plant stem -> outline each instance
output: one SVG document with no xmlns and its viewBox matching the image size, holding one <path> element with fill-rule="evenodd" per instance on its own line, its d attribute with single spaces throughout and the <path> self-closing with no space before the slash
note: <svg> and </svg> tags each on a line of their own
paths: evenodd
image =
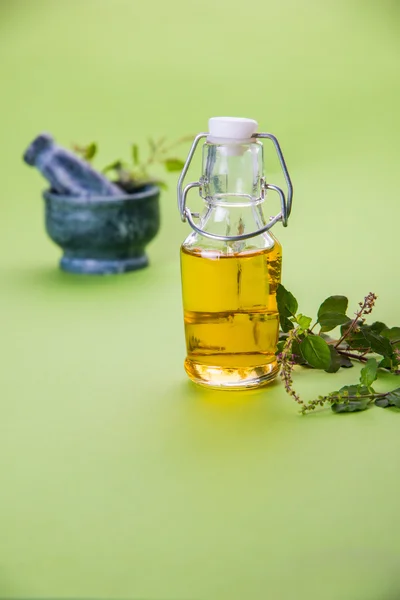
<svg viewBox="0 0 400 600">
<path fill-rule="evenodd" d="M 369 399 L 369 403 L 373 402 L 376 398 L 384 398 L 392 392 L 378 393 L 372 392 L 367 394 L 361 395 L 350 395 L 344 396 L 340 394 L 329 394 L 324 397 L 320 397 L 317 399 L 303 404 L 301 411 L 303 415 L 310 411 L 315 410 L 318 406 L 322 407 L 325 403 L 329 403 L 331 406 L 337 402 L 341 403 L 344 402 L 348 403 L 349 400 Z"/>
<path fill-rule="evenodd" d="M 372 401 L 373 399 L 386 397 L 390 392 L 381 393 L 377 393 L 373 392 L 373 393 L 362 395 L 349 395 L 345 397 L 346 401 L 349 400 L 358 400 L 368 398 Z M 334 395 L 329 397 L 330 400 L 343 400 L 343 397 L 342 397 Z"/>
<path fill-rule="evenodd" d="M 292 373 L 294 364 L 292 358 L 292 346 L 294 341 L 297 341 L 297 329 L 295 328 L 290 330 L 279 358 L 280 366 L 280 376 L 285 386 L 286 392 L 299 404 L 303 407 L 302 409 L 304 412 L 304 402 L 293 388 Z"/>
<path fill-rule="evenodd" d="M 341 337 L 335 345 L 335 348 L 338 348 L 345 338 L 349 336 L 354 330 L 358 325 L 358 321 L 365 321 L 365 315 L 370 314 L 374 306 L 377 296 L 373 293 L 369 293 L 364 299 L 364 301 L 359 303 L 360 308 L 355 314 L 355 316 L 350 325 L 344 332 Z"/>
<path fill-rule="evenodd" d="M 361 355 L 356 354 L 342 350 L 337 349 L 337 351 L 338 353 L 351 359 L 357 360 L 361 362 L 366 363 L 368 359 Z"/>
</svg>

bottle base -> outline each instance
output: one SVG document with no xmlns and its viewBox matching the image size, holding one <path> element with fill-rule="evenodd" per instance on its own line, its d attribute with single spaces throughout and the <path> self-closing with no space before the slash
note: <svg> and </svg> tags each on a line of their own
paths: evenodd
<svg viewBox="0 0 400 600">
<path fill-rule="evenodd" d="M 213 366 L 202 363 L 186 358 L 184 365 L 186 373 L 194 383 L 213 389 L 228 390 L 242 390 L 260 387 L 270 383 L 277 375 L 279 371 L 278 363 L 276 360 L 267 364 L 241 367 Z"/>
</svg>

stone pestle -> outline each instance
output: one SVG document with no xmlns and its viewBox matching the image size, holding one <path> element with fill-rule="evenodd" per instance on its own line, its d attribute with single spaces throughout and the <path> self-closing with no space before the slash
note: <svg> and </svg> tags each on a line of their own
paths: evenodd
<svg viewBox="0 0 400 600">
<path fill-rule="evenodd" d="M 79 197 L 121 196 L 124 192 L 116 185 L 111 182 L 102 174 L 92 168 L 90 164 L 69 151 L 57 145 L 49 134 L 44 133 L 36 137 L 25 152 L 23 158 L 28 165 L 36 167 L 50 184 L 51 191 L 60 195 Z"/>
</svg>

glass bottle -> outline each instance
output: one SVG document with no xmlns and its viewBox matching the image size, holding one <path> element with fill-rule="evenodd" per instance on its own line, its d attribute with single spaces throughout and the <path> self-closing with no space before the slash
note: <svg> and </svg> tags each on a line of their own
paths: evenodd
<svg viewBox="0 0 400 600">
<path fill-rule="evenodd" d="M 178 202 L 182 220 L 188 221 L 193 231 L 181 245 L 181 269 L 185 332 L 187 351 L 185 369 L 189 377 L 196 383 L 216 388 L 243 389 L 262 386 L 277 376 L 278 366 L 275 354 L 279 330 L 279 319 L 276 301 L 276 290 L 280 281 L 282 256 L 281 245 L 269 230 L 279 220 L 286 226 L 291 206 L 292 186 L 278 141 L 270 134 L 256 134 L 257 122 L 250 119 L 218 117 L 209 120 L 209 133 L 199 134 L 195 139 L 178 183 Z M 279 187 L 266 183 L 264 175 L 263 146 L 258 140 L 263 137 L 269 138 L 275 145 L 288 186 L 288 199 Z M 202 175 L 199 180 L 183 187 L 183 181 L 198 143 L 202 138 L 206 138 L 203 148 Z M 267 220 L 263 213 L 264 203 L 268 190 L 278 193 L 281 203 L 281 213 Z M 203 214 L 193 213 L 186 205 L 187 192 L 196 186 L 205 203 Z"/>
</svg>

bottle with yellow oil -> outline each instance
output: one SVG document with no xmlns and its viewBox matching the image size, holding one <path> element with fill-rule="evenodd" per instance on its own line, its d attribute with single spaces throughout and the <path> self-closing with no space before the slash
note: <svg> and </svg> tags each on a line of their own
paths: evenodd
<svg viewBox="0 0 400 600">
<path fill-rule="evenodd" d="M 293 188 L 277 138 L 270 133 L 257 133 L 257 122 L 252 119 L 217 117 L 209 120 L 209 132 L 196 135 L 178 183 L 178 204 L 182 220 L 187 221 L 193 230 L 181 246 L 181 265 L 184 320 L 187 351 L 185 369 L 189 377 L 198 384 L 221 389 L 246 389 L 260 386 L 270 382 L 278 373 L 276 350 L 279 328 L 276 294 L 281 275 L 282 255 L 281 246 L 271 232 L 272 226 L 279 221 L 286 227 L 291 208 Z M 264 173 L 263 146 L 259 139 L 269 139 L 275 147 L 287 184 L 287 195 L 277 186 L 267 182 Z M 203 138 L 202 174 L 198 181 L 184 185 L 184 180 L 199 141 Z M 193 188 L 197 188 L 205 204 L 203 214 L 193 213 L 186 204 L 187 193 Z M 264 205 L 273 191 L 280 198 L 280 211 L 275 217 L 264 217 Z"/>
</svg>

